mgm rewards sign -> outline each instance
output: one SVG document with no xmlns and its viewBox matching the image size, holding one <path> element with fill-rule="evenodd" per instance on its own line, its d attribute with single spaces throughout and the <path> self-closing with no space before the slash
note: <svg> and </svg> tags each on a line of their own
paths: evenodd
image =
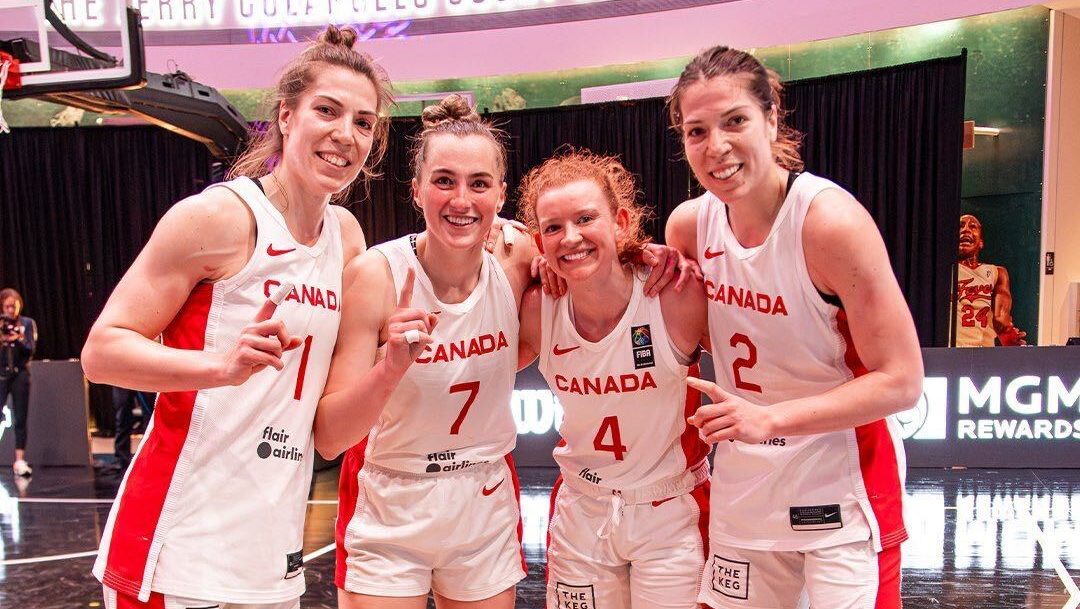
<svg viewBox="0 0 1080 609">
<path fill-rule="evenodd" d="M 1080 462 L 1080 347 L 1016 347 L 973 349 L 923 349 L 925 376 L 923 394 L 915 408 L 897 415 L 903 430 L 910 466 L 1028 467 L 1076 467 Z"/>
</svg>

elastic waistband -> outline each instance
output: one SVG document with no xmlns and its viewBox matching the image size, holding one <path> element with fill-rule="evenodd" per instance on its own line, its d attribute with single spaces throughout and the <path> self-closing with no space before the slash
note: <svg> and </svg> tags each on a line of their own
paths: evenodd
<svg viewBox="0 0 1080 609">
<path fill-rule="evenodd" d="M 688 493 L 700 484 L 709 479 L 710 471 L 708 460 L 704 459 L 696 465 L 678 475 L 641 487 L 630 489 L 613 489 L 601 487 L 587 482 L 568 472 L 562 472 L 563 483 L 577 492 L 594 497 L 609 497 L 615 495 L 622 497 L 623 503 L 630 505 L 654 502 Z"/>
</svg>

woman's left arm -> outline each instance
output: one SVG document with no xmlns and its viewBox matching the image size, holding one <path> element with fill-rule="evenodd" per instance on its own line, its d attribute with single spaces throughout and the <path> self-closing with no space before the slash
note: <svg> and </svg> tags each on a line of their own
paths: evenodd
<svg viewBox="0 0 1080 609">
<path fill-rule="evenodd" d="M 828 189 L 819 194 L 808 211 L 803 230 L 804 252 L 811 278 L 820 290 L 838 295 L 843 307 L 842 320 L 846 320 L 858 359 L 865 370 L 861 375 L 823 394 L 789 402 L 774 410 L 777 416 L 777 435 L 818 433 L 855 427 L 913 407 L 921 392 L 923 377 L 922 355 L 910 311 L 894 275 L 883 240 L 875 223 L 864 207 L 849 194 L 839 189 Z"/>
<path fill-rule="evenodd" d="M 721 390 L 711 383 L 691 382 L 710 396 L 717 403 L 700 408 L 693 421 L 712 443 L 726 438 L 755 443 L 774 437 L 823 433 L 860 426 L 912 407 L 920 395 L 923 377 L 922 357 L 912 317 L 892 271 L 884 243 L 870 215 L 852 196 L 838 189 L 827 189 L 817 196 L 808 211 L 803 230 L 804 253 L 811 278 L 820 291 L 837 295 L 843 305 L 840 323 L 846 323 L 859 360 L 849 359 L 847 365 L 856 367 L 858 376 L 824 393 L 765 406 L 754 405 Z"/>
</svg>

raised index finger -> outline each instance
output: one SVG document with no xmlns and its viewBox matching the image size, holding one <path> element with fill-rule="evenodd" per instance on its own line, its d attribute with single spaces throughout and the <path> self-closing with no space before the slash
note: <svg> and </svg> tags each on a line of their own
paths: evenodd
<svg viewBox="0 0 1080 609">
<path fill-rule="evenodd" d="M 696 377 L 688 376 L 685 380 L 686 384 L 691 388 L 705 394 L 716 403 L 721 402 L 725 396 L 724 392 L 720 387 L 713 383 Z"/>
<path fill-rule="evenodd" d="M 410 267 L 407 272 L 406 278 L 401 291 L 398 304 L 399 308 L 406 308 L 410 307 L 415 279 L 415 273 L 414 269 Z"/>
<path fill-rule="evenodd" d="M 290 282 L 284 282 L 275 290 L 259 309 L 254 319 L 255 322 L 261 322 L 271 318 L 276 310 L 277 306 L 293 291 L 293 284 Z"/>
</svg>

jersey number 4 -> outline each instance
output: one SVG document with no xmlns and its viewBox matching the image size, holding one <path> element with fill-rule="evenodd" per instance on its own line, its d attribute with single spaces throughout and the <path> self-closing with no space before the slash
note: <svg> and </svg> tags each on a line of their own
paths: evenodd
<svg viewBox="0 0 1080 609">
<path fill-rule="evenodd" d="M 611 452 L 617 461 L 624 461 L 624 454 L 629 450 L 622 442 L 617 416 L 608 416 L 603 419 L 596 435 L 593 441 L 594 450 L 601 451 Z M 610 443 L 606 443 L 606 439 L 610 435 Z"/>
</svg>

